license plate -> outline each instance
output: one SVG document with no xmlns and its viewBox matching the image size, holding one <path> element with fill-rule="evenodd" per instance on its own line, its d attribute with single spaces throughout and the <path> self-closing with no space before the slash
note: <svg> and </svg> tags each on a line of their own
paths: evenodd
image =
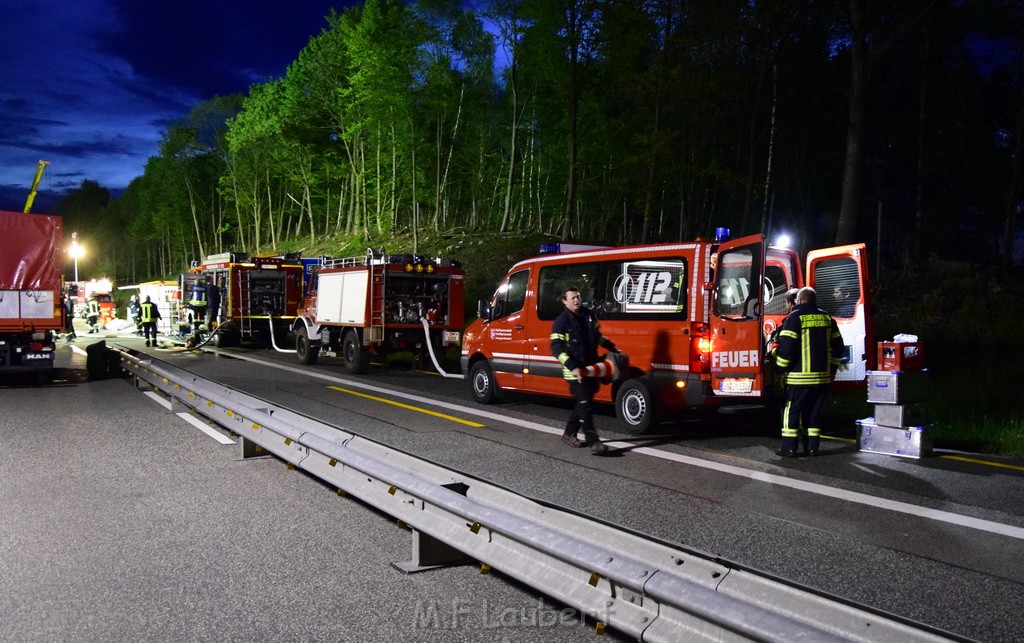
<svg viewBox="0 0 1024 643">
<path fill-rule="evenodd" d="M 460 340 L 460 331 L 446 330 L 443 335 L 443 339 L 444 343 L 449 344 L 458 344 Z"/>
<path fill-rule="evenodd" d="M 748 394 L 752 391 L 753 379 L 741 379 L 729 378 L 722 381 L 721 391 L 726 394 Z"/>
</svg>

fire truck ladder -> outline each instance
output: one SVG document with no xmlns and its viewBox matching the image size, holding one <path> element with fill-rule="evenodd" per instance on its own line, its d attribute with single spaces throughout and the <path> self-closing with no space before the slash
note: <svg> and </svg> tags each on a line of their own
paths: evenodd
<svg viewBox="0 0 1024 643">
<path fill-rule="evenodd" d="M 384 328 L 385 324 L 384 313 L 386 286 L 387 263 L 382 249 L 376 250 L 371 248 L 367 250 L 366 262 L 370 281 L 369 306 L 369 322 L 364 339 L 364 345 L 383 342 L 384 337 Z"/>
</svg>

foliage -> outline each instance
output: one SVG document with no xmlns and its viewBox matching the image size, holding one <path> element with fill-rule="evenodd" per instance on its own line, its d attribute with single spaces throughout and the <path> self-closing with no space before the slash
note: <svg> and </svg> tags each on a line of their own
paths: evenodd
<svg viewBox="0 0 1024 643">
<path fill-rule="evenodd" d="M 471 8 L 456 0 L 369 0 L 327 17 L 327 27 L 307 43 L 282 77 L 253 85 L 245 96 L 213 97 L 167 128 L 158 154 L 119 198 L 109 202 L 94 183 L 84 184 L 61 205 L 73 229 L 97 238 L 105 269 L 121 283 L 172 277 L 201 255 L 228 250 L 324 248 L 325 254 L 360 254 L 369 245 L 423 250 L 442 239 L 462 243 L 454 252 L 499 247 L 510 256 L 548 236 L 593 243 L 621 244 L 707 237 L 716 226 L 731 227 L 734 234 L 789 232 L 803 249 L 831 244 L 837 237 L 867 240 L 876 263 L 880 327 L 898 333 L 908 318 L 921 326 L 940 368 L 954 368 L 943 356 L 964 353 L 963 337 L 989 289 L 950 295 L 921 282 L 931 256 L 1002 267 L 985 288 L 1008 282 L 1024 197 L 1024 8 L 1011 0 L 974 3 L 915 0 L 840 3 L 650 0 L 484 0 Z M 988 408 L 1002 408 L 997 370 L 978 362 L 970 392 Z M 1022 355 L 1009 318 L 994 324 L 1008 334 L 993 342 L 992 359 Z M 487 290 L 511 261 L 481 262 L 474 298 Z M 961 418 L 956 403 L 939 409 Z"/>
</svg>

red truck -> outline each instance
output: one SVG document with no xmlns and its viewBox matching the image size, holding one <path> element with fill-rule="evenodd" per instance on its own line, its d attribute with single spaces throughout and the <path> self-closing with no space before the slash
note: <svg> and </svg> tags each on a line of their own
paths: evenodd
<svg viewBox="0 0 1024 643">
<path fill-rule="evenodd" d="M 64 314 L 61 299 L 62 254 L 63 250 L 62 219 L 56 216 L 0 211 L 0 237 L 3 247 L 0 257 L 0 370 L 46 370 L 54 367 L 55 335 L 63 328 Z"/>
<path fill-rule="evenodd" d="M 413 350 L 421 356 L 429 352 L 443 355 L 448 347 L 459 345 L 464 318 L 464 274 L 458 261 L 446 258 L 428 258 L 417 255 L 389 255 L 381 249 L 369 249 L 365 256 L 338 259 L 324 258 L 314 270 L 308 291 L 293 326 L 296 338 L 296 351 L 300 363 L 313 365 L 321 354 L 330 352 L 340 356 L 344 369 L 354 373 L 366 372 L 371 357 L 392 350 Z"/>
<path fill-rule="evenodd" d="M 262 256 L 254 257 L 244 252 L 227 252 L 210 256 L 195 265 L 179 279 L 181 307 L 179 311 L 179 322 L 185 320 L 187 326 L 187 307 L 194 285 L 204 284 L 209 277 L 222 294 L 216 322 L 223 327 L 210 341 L 215 346 L 232 346 L 244 341 L 273 345 L 271 332 L 285 334 L 294 320 L 302 297 L 303 283 L 303 268 L 298 255 Z"/>
</svg>

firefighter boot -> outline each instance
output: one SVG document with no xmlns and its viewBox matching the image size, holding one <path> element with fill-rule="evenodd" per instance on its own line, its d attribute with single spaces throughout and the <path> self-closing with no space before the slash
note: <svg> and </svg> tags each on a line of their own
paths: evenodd
<svg viewBox="0 0 1024 643">
<path fill-rule="evenodd" d="M 797 438 L 793 437 L 787 437 L 782 439 L 781 448 L 775 453 L 780 456 L 787 458 L 792 458 L 796 457 L 797 442 Z"/>
<path fill-rule="evenodd" d="M 577 435 L 579 427 L 578 422 L 568 422 L 561 437 L 561 441 L 575 448 L 579 448 L 585 446 L 583 442 L 577 438 Z"/>
<path fill-rule="evenodd" d="M 819 449 L 820 438 L 817 436 L 812 436 L 807 439 L 806 450 L 807 456 L 814 457 L 818 455 Z"/>
<path fill-rule="evenodd" d="M 604 455 L 608 450 L 607 446 L 601 442 L 597 433 L 591 428 L 583 428 L 584 435 L 583 446 L 588 447 L 590 450 L 592 455 Z"/>
</svg>

